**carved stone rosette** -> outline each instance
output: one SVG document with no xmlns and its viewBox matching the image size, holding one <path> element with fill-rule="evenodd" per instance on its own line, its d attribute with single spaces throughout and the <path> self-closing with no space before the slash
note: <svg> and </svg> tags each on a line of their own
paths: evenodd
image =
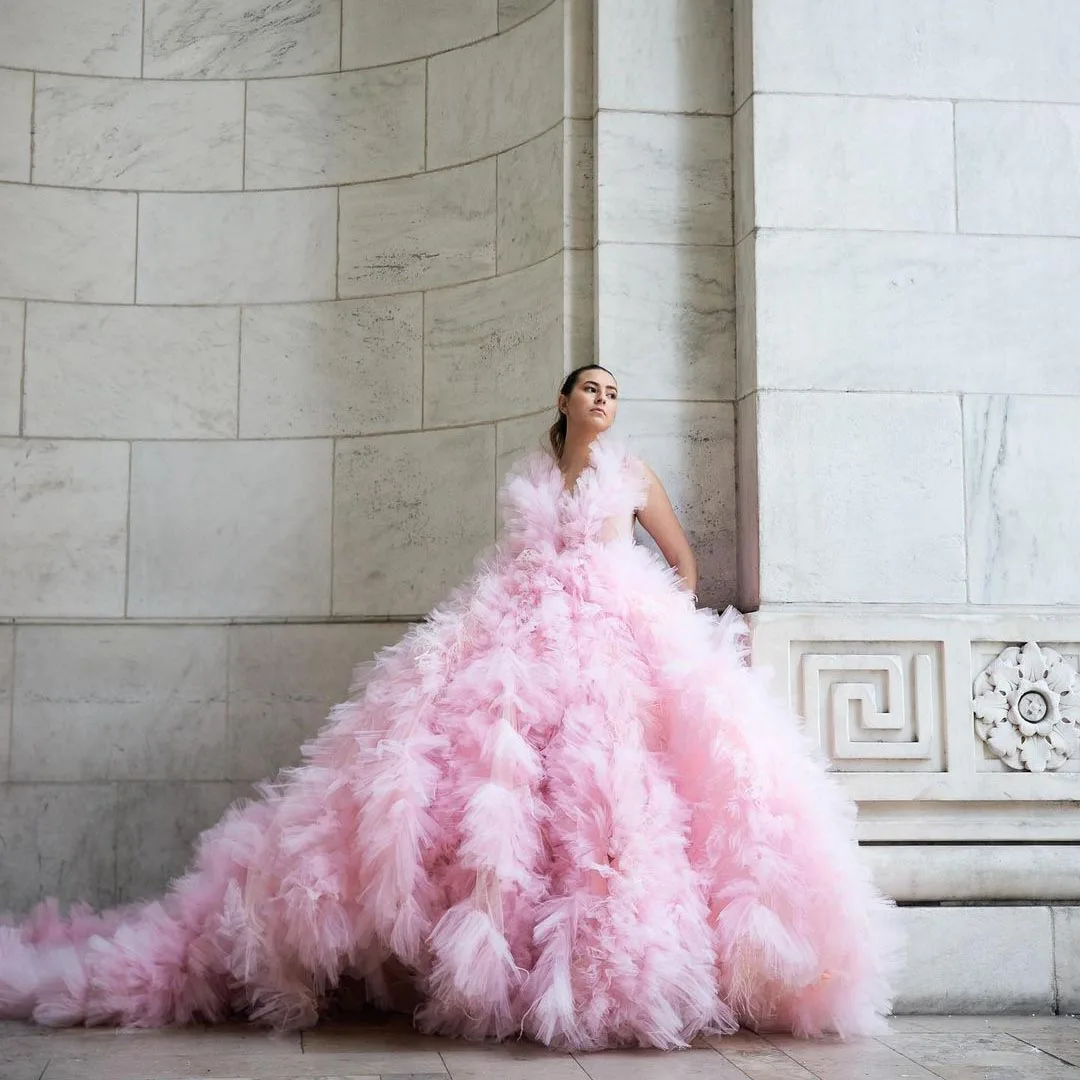
<svg viewBox="0 0 1080 1080">
<path fill-rule="evenodd" d="M 975 679 L 973 706 L 977 734 L 995 754 L 1013 769 L 1037 772 L 1058 769 L 1069 760 L 1080 756 L 1080 675 L 1074 665 L 1053 650 L 1031 642 L 1021 647 L 1008 647 Z"/>
</svg>

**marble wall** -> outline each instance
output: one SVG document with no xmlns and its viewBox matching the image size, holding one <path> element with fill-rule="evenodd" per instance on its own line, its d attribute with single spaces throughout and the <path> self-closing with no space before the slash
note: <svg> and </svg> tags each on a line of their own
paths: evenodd
<svg viewBox="0 0 1080 1080">
<path fill-rule="evenodd" d="M 1080 568 L 1071 539 L 1077 518 L 1067 497 L 1080 461 L 1080 313 L 1074 297 L 1080 292 L 1080 71 L 1072 61 L 1080 44 L 1080 24 L 1070 0 L 907 0 L 735 0 L 735 232 L 738 297 L 739 595 L 753 615 L 753 660 L 769 667 L 859 808 L 859 833 L 886 888 L 906 902 L 997 903 L 1011 899 L 1075 898 L 1079 886 L 1052 880 L 1056 845 L 1076 844 L 1079 758 L 1068 736 L 1073 720 L 1044 695 L 1054 739 L 1064 738 L 1070 752 L 1043 760 L 1029 743 L 1022 758 L 995 751 L 980 720 L 979 677 L 993 662 L 1006 673 L 1010 648 L 1042 642 L 1045 669 L 1068 677 L 1080 663 Z M 956 844 L 963 857 L 936 860 L 926 843 Z M 1026 999 L 1016 980 L 1005 983 L 1015 1006 Z M 993 845 L 1018 845 L 1007 863 L 998 859 Z"/>
<path fill-rule="evenodd" d="M 1080 568 L 1069 540 L 1076 517 L 1063 494 L 1075 475 L 1080 427 L 1080 369 L 1074 360 L 1080 333 L 1080 190 L 1076 183 L 1080 137 L 1080 72 L 1071 60 L 1080 44 L 1080 23 L 1069 0 L 964 0 L 944 6 L 931 0 L 738 0 L 736 20 L 736 239 L 740 298 L 739 387 L 743 513 L 741 596 L 744 604 L 841 603 L 992 605 L 1074 605 L 1080 602 Z"/>
<path fill-rule="evenodd" d="M 511 454 L 537 440 L 564 366 L 592 356 L 592 4 L 575 0 L 286 0 L 269 6 L 245 0 L 9 0 L 0 37 L 0 724 L 0 907 L 21 908 L 47 892 L 104 903 L 152 892 L 181 867 L 191 837 L 252 781 L 295 759 L 298 745 L 346 690 L 352 665 L 399 636 L 405 621 L 430 609 L 494 537 L 496 478 Z"/>
</svg>

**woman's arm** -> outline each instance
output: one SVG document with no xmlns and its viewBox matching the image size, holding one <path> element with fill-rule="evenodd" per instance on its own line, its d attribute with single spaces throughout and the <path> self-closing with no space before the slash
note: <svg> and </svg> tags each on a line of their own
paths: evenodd
<svg viewBox="0 0 1080 1080">
<path fill-rule="evenodd" d="M 666 560 L 676 571 L 689 591 L 696 594 L 697 582 L 697 570 L 695 557 L 685 534 L 675 514 L 669 498 L 660 481 L 648 466 L 643 465 L 648 481 L 648 492 L 645 506 L 638 511 L 637 517 L 642 526 L 655 542 Z"/>
</svg>

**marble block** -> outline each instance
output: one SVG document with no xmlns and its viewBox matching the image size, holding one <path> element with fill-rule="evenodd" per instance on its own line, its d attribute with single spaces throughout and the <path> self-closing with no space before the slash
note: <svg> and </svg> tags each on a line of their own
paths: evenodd
<svg viewBox="0 0 1080 1080">
<path fill-rule="evenodd" d="M 732 6 L 715 0 L 597 0 L 598 43 L 597 64 L 598 105 L 600 109 L 705 114 L 730 114 L 732 110 Z"/>
<path fill-rule="evenodd" d="M 556 416 L 554 401 L 548 410 L 500 422 L 496 425 L 496 465 L 497 483 L 501 486 L 511 468 L 526 455 L 537 450 L 550 450 L 548 431 Z"/>
<path fill-rule="evenodd" d="M 595 243 L 596 163 L 592 121 L 569 119 L 564 124 L 564 202 L 563 241 L 566 247 L 577 249 L 592 249 Z"/>
<path fill-rule="evenodd" d="M 498 156 L 497 190 L 498 196 L 497 257 L 498 272 L 504 273 L 537 263 L 552 255 L 562 247 L 564 227 L 564 132 L 562 126 L 556 126 L 549 131 Z"/>
<path fill-rule="evenodd" d="M 230 804 L 243 795 L 250 795 L 244 785 L 228 782 L 187 781 L 183 782 L 130 782 L 117 785 L 116 830 L 116 901 L 120 904 L 159 897 L 173 879 L 182 874 L 192 861 L 194 845 L 200 833 L 216 824 Z"/>
<path fill-rule="evenodd" d="M 13 626 L 0 626 L 0 777 L 7 778 L 9 765 L 10 735 L 12 720 L 12 709 L 14 685 L 14 640 L 15 632 Z"/>
<path fill-rule="evenodd" d="M 733 600 L 736 568 L 735 439 L 734 407 L 729 403 L 643 401 L 623 399 L 621 403 L 615 428 L 617 435 L 654 470 L 666 490 L 695 552 L 699 571 L 698 597 L 703 605 L 723 608 Z"/>
<path fill-rule="evenodd" d="M 148 194 L 140 199 L 138 302 L 142 304 L 198 304 L 263 303 L 332 299 L 335 293 L 337 194 L 332 188 L 320 188 L 295 191 L 189 194 Z"/>
<path fill-rule="evenodd" d="M 232 437 L 236 434 L 239 312 L 234 308 L 73 305 L 31 302 L 27 308 L 24 434 L 33 436 L 132 439 Z"/>
<path fill-rule="evenodd" d="M 19 434 L 22 390 L 24 322 L 25 304 L 14 300 L 0 300 L 0 436 Z"/>
<path fill-rule="evenodd" d="M 597 294 L 599 358 L 619 376 L 621 394 L 637 399 L 733 400 L 735 393 L 735 290 L 732 248 L 601 243 L 597 249 Z"/>
<path fill-rule="evenodd" d="M 132 461 L 129 615 L 150 617 L 180 617 L 324 615 L 329 613 L 332 458 L 332 444 L 328 439 L 219 443 L 136 443 Z"/>
<path fill-rule="evenodd" d="M 432 57 L 428 62 L 428 168 L 438 168 L 477 159 L 517 145 L 557 124 L 564 114 L 564 30 L 561 3 L 552 3 L 535 17 L 496 37 Z"/>
<path fill-rule="evenodd" d="M 0 182 L 0 296 L 109 303 L 131 303 L 134 293 L 137 197 L 133 194 L 66 190 Z"/>
<path fill-rule="evenodd" d="M 0 616 L 45 617 L 116 617 L 124 614 L 129 450 L 122 443 L 0 439 L 0 520 L 6 524 L 0 531 Z"/>
<path fill-rule="evenodd" d="M 253 0 L 144 0 L 144 78 L 241 78 L 249 76 L 287 76 L 321 73 L 339 69 L 340 56 L 341 0 L 282 0 L 269 4 Z"/>
<path fill-rule="evenodd" d="M 33 106 L 33 73 L 28 71 L 12 71 L 0 69 L 0 181 L 27 182 L 30 178 L 31 134 L 31 118 Z"/>
<path fill-rule="evenodd" d="M 427 612 L 465 579 L 478 554 L 493 542 L 495 521 L 495 427 L 488 425 L 444 431 L 380 436 L 337 442 L 334 524 L 334 614 L 419 615 Z"/>
<path fill-rule="evenodd" d="M 966 459 L 966 493 L 970 598 L 973 603 L 996 604 L 1053 605 L 1080 603 L 1080 568 L 1076 565 L 1074 535 L 1080 519 L 1063 495 L 1080 476 L 1077 464 L 1080 447 L 1077 399 L 1068 397 L 966 395 L 963 400 Z"/>
<path fill-rule="evenodd" d="M 343 0 L 342 27 L 342 65 L 345 69 L 371 67 L 447 51 L 492 35 L 498 31 L 498 0 Z"/>
<path fill-rule="evenodd" d="M 245 185 L 246 189 L 296 187 L 351 183 L 420 172 L 425 166 L 425 64 L 420 61 L 374 69 L 292 79 L 259 79 L 248 83 L 245 155 Z"/>
<path fill-rule="evenodd" d="M 275 776 L 279 769 L 300 764 L 300 747 L 323 727 L 333 706 L 348 699 L 354 667 L 370 662 L 377 651 L 400 640 L 409 624 L 383 622 L 362 624 L 326 624 L 230 627 L 227 775 L 232 778 L 254 781 Z"/>
<path fill-rule="evenodd" d="M 1046 1012 L 1053 1008 L 1053 955 L 1050 909 L 1045 907 L 958 907 L 907 907 L 899 910 L 907 942 L 907 960 L 895 983 L 897 1013 Z"/>
<path fill-rule="evenodd" d="M 5 0 L 3 8 L 3 32 L 0 36 L 0 66 L 77 74 L 139 77 L 142 46 L 141 36 L 142 0 L 96 0 L 92 4 L 81 0 Z"/>
<path fill-rule="evenodd" d="M 823 0 L 753 0 L 754 91 L 934 98 L 1080 102 L 1080 70 L 1074 60 L 1080 49 L 1080 25 L 1073 0 L 998 0 L 989 8 L 984 0 L 954 0 L 945 6 L 938 0 Z"/>
<path fill-rule="evenodd" d="M 737 397 L 741 398 L 758 387 L 757 352 L 757 316 L 758 282 L 756 268 L 756 254 L 757 236 L 748 235 L 736 245 L 734 251 L 735 273 L 735 296 Z"/>
<path fill-rule="evenodd" d="M 953 233 L 956 225 L 952 103 L 946 102 L 759 94 L 753 99 L 754 217 L 751 224 L 760 228 L 897 230 Z"/>
<path fill-rule="evenodd" d="M 730 244 L 732 240 L 732 190 L 731 119 L 723 117 L 602 112 L 597 116 L 597 233 L 599 241 L 703 244 Z"/>
<path fill-rule="evenodd" d="M 1080 237 L 1080 187 L 1075 180 L 1080 167 L 1080 105 L 1023 104 L 960 102 L 956 106 L 957 175 L 959 191 L 959 224 L 962 231 L 980 233 L 1028 234 Z"/>
<path fill-rule="evenodd" d="M 1055 993 L 1058 1007 L 1061 1012 L 1075 1013 L 1080 1010 L 1080 906 L 1052 907 L 1055 960 Z"/>
<path fill-rule="evenodd" d="M 563 256 L 563 368 L 567 372 L 597 359 L 596 292 L 595 256 L 593 250 L 564 250 Z"/>
<path fill-rule="evenodd" d="M 551 4 L 552 0 L 497 0 L 499 32 L 503 32 L 534 16 Z"/>
<path fill-rule="evenodd" d="M 944 236 L 921 234 L 786 232 L 765 230 L 754 238 L 755 290 L 756 386 L 779 388 L 935 392 L 1080 394 L 1080 366 L 1074 360 L 1075 343 L 1080 339 L 1080 306 L 1074 301 L 1080 269 L 1080 242 L 1071 239 Z"/>
<path fill-rule="evenodd" d="M 757 411 L 758 395 L 753 393 L 739 398 L 736 404 L 736 515 L 737 545 L 736 607 L 745 612 L 756 612 L 761 605 L 760 572 L 761 538 L 758 481 L 758 424 Z"/>
<path fill-rule="evenodd" d="M 875 885 L 885 895 L 900 903 L 934 903 L 945 900 L 978 904 L 1008 901 L 1020 903 L 1080 896 L 1080 847 L 1074 844 L 1013 843 L 1009 844 L 893 844 L 865 844 L 859 851 L 864 863 L 870 868 Z M 859 723 L 848 703 L 839 708 L 846 714 L 836 726 L 837 716 L 824 721 L 833 725 L 833 737 L 845 726 L 855 731 Z M 971 665 L 970 650 L 960 648 L 956 657 L 957 673 L 964 680 Z M 981 637 L 988 637 L 988 624 L 976 614 L 967 625 Z M 1017 821 L 1016 834 L 1023 834 L 1024 825 Z M 805 665 L 807 660 L 800 658 L 791 663 Z M 800 645 L 794 653 L 807 656 Z M 868 750 L 875 752 L 873 744 L 863 743 Z M 820 680 L 822 673 L 818 668 L 813 677 Z M 832 741 L 826 729 L 823 740 Z M 855 678 L 867 679 L 865 671 Z M 863 726 L 864 739 L 870 732 Z M 929 621 L 936 616 L 923 615 Z M 818 694 L 825 688 L 819 683 Z"/>
<path fill-rule="evenodd" d="M 427 427 L 493 421 L 542 408 L 554 400 L 561 374 L 563 354 L 563 259 L 557 256 L 535 266 L 481 282 L 433 291 L 425 299 L 424 422 Z"/>
<path fill-rule="evenodd" d="M 565 12 L 564 41 L 565 84 L 564 111 L 567 117 L 590 119 L 596 115 L 595 43 L 595 0 L 562 0 Z"/>
<path fill-rule="evenodd" d="M 732 130 L 733 154 L 733 194 L 734 240 L 737 245 L 752 232 L 756 223 L 756 209 L 755 200 L 757 185 L 755 158 L 755 109 L 756 99 L 750 99 L 740 106 L 733 117 Z"/>
<path fill-rule="evenodd" d="M 754 71 L 753 20 L 756 9 L 754 0 L 733 0 L 733 51 L 734 55 L 733 72 L 734 91 L 733 106 L 736 111 L 750 98 L 753 92 Z"/>
<path fill-rule="evenodd" d="M 338 276 L 340 296 L 360 296 L 431 288 L 491 276 L 496 272 L 496 160 L 492 158 L 475 164 L 416 176 L 346 187 L 340 191 L 340 252 Z"/>
<path fill-rule="evenodd" d="M 48 185 L 133 190 L 188 190 L 239 189 L 243 181 L 244 89 L 242 82 L 191 82 L 78 78 L 58 75 L 37 76 L 34 121 L 34 182 Z"/>
<path fill-rule="evenodd" d="M 0 830 L 4 836 L 3 857 L 0 861 L 0 896 L 5 911 L 24 912 L 46 897 L 57 897 L 63 904 L 83 900 L 99 908 L 115 904 L 115 824 L 116 792 L 113 784 L 0 784 Z"/>
<path fill-rule="evenodd" d="M 244 438 L 288 438 L 330 435 L 357 435 L 421 427 L 422 414 L 423 350 L 422 294 L 409 295 L 313 304 L 250 307 L 244 310 L 240 388 L 240 435 Z"/>
<path fill-rule="evenodd" d="M 955 603 L 967 600 L 964 547 L 963 452 L 959 401 L 951 396 L 758 392 L 757 397 L 757 495 L 760 517 L 760 598 L 762 602 L 849 603 Z"/>
<path fill-rule="evenodd" d="M 17 781 L 195 780 L 225 778 L 226 665 L 226 631 L 225 627 L 137 626 L 20 626 L 15 660 L 18 679 L 13 711 L 10 779 Z"/>
</svg>

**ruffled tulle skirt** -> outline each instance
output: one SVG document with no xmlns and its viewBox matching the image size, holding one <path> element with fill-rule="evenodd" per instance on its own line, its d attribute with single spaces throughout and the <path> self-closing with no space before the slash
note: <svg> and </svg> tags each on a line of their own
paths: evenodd
<svg viewBox="0 0 1080 1080">
<path fill-rule="evenodd" d="M 260 799 L 236 806 L 199 840 L 191 867 L 161 899 L 102 914 L 76 907 L 64 918 L 53 903 L 0 930 L 0 1015 L 50 1024 L 162 1025 L 242 1014 L 278 1026 L 310 1026 L 344 981 L 356 982 L 374 1003 L 392 1007 L 403 986 L 419 1001 L 415 1020 L 425 1030 L 475 1038 L 525 1035 L 551 1045 L 591 1048 L 616 1045 L 683 1046 L 697 1034 L 768 1024 L 801 1034 L 873 1032 L 889 1006 L 889 975 L 898 948 L 893 910 L 872 888 L 853 839 L 853 811 L 805 741 L 796 722 L 745 665 L 742 620 L 695 609 L 667 571 L 633 545 L 587 545 L 559 553 L 520 552 L 484 568 L 456 597 L 363 670 L 353 694 L 305 750 L 304 764 L 263 787 Z"/>
</svg>

